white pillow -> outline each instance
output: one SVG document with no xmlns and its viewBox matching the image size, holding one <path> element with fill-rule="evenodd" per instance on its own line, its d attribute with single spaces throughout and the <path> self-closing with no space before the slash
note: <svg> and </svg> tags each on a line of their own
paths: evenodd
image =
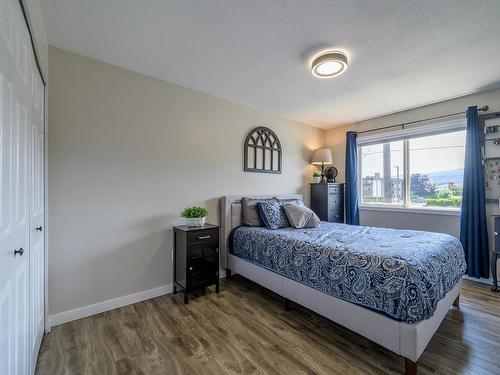
<svg viewBox="0 0 500 375">
<path fill-rule="evenodd" d="M 316 214 L 310 209 L 302 205 L 298 205 L 293 203 L 284 203 L 283 206 L 286 215 L 291 226 L 295 228 L 307 228 L 318 227 L 320 223 L 320 220 Z"/>
</svg>

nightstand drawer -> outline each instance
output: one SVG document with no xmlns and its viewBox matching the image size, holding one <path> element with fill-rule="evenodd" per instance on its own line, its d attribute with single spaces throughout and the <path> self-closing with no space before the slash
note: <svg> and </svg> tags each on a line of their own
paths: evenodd
<svg viewBox="0 0 500 375">
<path fill-rule="evenodd" d="M 190 232 L 187 234 L 187 238 L 188 246 L 192 245 L 205 244 L 218 244 L 219 240 L 219 229 L 212 229 L 210 230 L 203 230 Z"/>
</svg>

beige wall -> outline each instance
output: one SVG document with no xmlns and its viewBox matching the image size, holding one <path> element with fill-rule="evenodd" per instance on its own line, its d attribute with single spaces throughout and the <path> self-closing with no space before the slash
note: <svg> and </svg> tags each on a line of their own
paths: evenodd
<svg viewBox="0 0 500 375">
<path fill-rule="evenodd" d="M 312 168 L 309 164 L 312 149 L 322 146 L 324 138 L 322 130 L 251 109 L 113 66 L 50 47 L 49 124 L 49 307 L 52 314 L 172 283 L 172 224 L 180 223 L 179 212 L 188 205 L 206 205 L 210 211 L 208 222 L 218 223 L 218 197 L 232 194 L 305 193 Z M 258 125 L 269 126 L 279 135 L 284 150 L 283 173 L 279 175 L 242 172 L 242 144 L 247 131 Z"/>
</svg>

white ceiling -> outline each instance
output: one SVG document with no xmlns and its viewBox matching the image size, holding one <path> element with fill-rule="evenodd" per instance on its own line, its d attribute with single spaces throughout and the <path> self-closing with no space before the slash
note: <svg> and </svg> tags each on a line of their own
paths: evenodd
<svg viewBox="0 0 500 375">
<path fill-rule="evenodd" d="M 500 87 L 500 0 L 175 0 L 42 0 L 48 36 L 51 45 L 152 76 L 225 99 L 320 127 L 329 127 L 365 119 L 480 91 Z M 310 73 L 308 64 L 312 55 L 325 48 L 342 49 L 351 60 L 347 72 L 336 78 L 326 80 L 314 78 Z"/>
</svg>

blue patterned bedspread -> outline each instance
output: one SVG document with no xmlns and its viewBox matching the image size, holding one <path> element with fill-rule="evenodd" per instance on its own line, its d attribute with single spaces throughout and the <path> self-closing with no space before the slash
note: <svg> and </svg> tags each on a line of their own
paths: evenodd
<svg viewBox="0 0 500 375">
<path fill-rule="evenodd" d="M 426 319 L 432 316 L 437 307 L 438 302 L 453 288 L 465 272 L 466 265 L 462 246 L 457 239 L 449 235 L 419 231 L 388 229 L 321 222 L 318 228 L 299 229 L 289 228 L 271 230 L 261 227 L 240 227 L 233 230 L 230 239 L 231 251 L 234 255 L 328 294 L 383 313 L 396 320 L 411 323 Z"/>
</svg>

